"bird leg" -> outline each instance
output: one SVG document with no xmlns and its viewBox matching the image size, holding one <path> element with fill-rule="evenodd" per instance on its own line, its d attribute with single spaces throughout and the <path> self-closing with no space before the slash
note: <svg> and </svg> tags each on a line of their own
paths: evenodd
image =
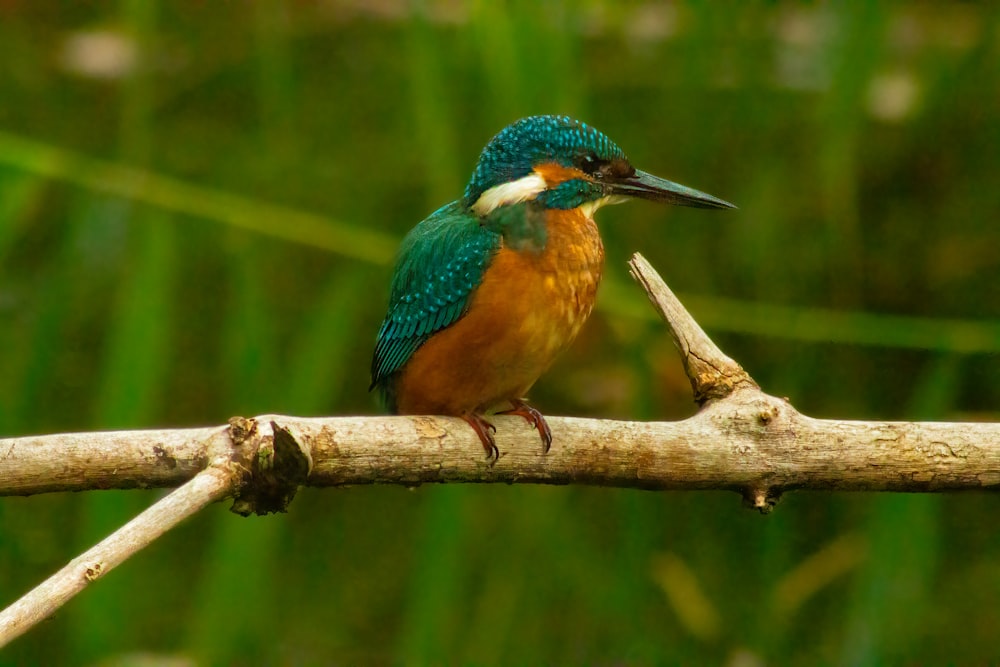
<svg viewBox="0 0 1000 667">
<path fill-rule="evenodd" d="M 493 435 L 496 430 L 495 426 L 487 420 L 481 415 L 473 413 L 467 413 L 460 416 L 473 428 L 478 436 L 483 446 L 486 453 L 487 459 L 494 463 L 499 459 L 499 451 L 496 445 Z"/>
<path fill-rule="evenodd" d="M 513 405 L 511 409 L 496 413 L 504 415 L 517 415 L 522 417 L 528 421 L 539 433 L 543 444 L 543 453 L 548 453 L 552 440 L 551 430 L 543 416 L 539 411 L 531 406 L 521 399 L 513 399 L 509 402 Z"/>
</svg>

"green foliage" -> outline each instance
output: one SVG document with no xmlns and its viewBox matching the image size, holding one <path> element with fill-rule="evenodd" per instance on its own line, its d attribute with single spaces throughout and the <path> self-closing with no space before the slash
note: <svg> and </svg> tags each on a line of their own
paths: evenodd
<svg viewBox="0 0 1000 667">
<path fill-rule="evenodd" d="M 388 297 L 390 262 L 405 231 L 463 190 L 484 142 L 517 116 L 567 112 L 607 132 L 639 168 L 709 191 L 741 207 L 717 216 L 637 202 L 598 213 L 610 260 L 597 312 L 573 349 L 535 388 L 534 403 L 546 413 L 650 419 L 678 418 L 691 411 L 687 384 L 660 324 L 625 276 L 624 261 L 633 250 L 645 253 L 719 343 L 769 390 L 816 416 L 900 419 L 996 419 L 1000 396 L 1000 188 L 1000 59 L 996 8 L 973 4 L 535 3 L 205 3 L 132 1 L 113 6 L 6 3 L 0 11 L 0 434 L 11 435 L 105 428 L 202 425 L 264 412 L 319 414 L 374 413 L 367 364 Z M 793 494 L 767 519 L 742 510 L 731 493 L 643 493 L 591 488 L 443 487 L 303 491 L 287 516 L 242 520 L 214 507 L 121 567 L 0 655 L 1 664 L 113 664 L 137 652 L 178 655 L 202 664 L 523 663 L 714 664 L 753 657 L 774 664 L 986 663 L 995 660 L 1000 620 L 1000 533 L 993 529 L 1000 503 L 996 494 L 904 496 Z M 154 492 L 97 493 L 0 499 L 0 605 L 6 605 L 154 499 Z"/>
</svg>

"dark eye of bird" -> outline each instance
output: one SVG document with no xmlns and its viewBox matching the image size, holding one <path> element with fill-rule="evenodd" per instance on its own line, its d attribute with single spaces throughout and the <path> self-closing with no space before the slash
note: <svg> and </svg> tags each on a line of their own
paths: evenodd
<svg viewBox="0 0 1000 667">
<path fill-rule="evenodd" d="M 576 166 L 582 171 L 597 180 L 622 180 L 634 176 L 636 170 L 626 159 L 618 158 L 611 160 L 603 160 L 590 152 L 579 157 L 576 162 Z"/>
<path fill-rule="evenodd" d="M 605 162 L 601 160 L 595 155 L 591 153 L 586 153 L 579 157 L 576 162 L 576 165 L 580 170 L 589 175 L 594 175 Z"/>
</svg>

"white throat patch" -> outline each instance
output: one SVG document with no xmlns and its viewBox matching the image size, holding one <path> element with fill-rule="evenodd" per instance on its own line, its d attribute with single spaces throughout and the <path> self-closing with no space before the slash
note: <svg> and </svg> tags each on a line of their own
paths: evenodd
<svg viewBox="0 0 1000 667">
<path fill-rule="evenodd" d="M 501 206 L 532 200 L 547 188 L 547 184 L 544 178 L 536 172 L 532 173 L 517 180 L 495 186 L 483 192 L 471 208 L 478 216 L 485 216 Z"/>
<path fill-rule="evenodd" d="M 609 195 L 596 200 L 582 204 L 579 208 L 589 219 L 593 220 L 595 212 L 600 208 L 606 205 L 611 205 L 625 202 L 630 198 L 620 195 Z"/>
</svg>

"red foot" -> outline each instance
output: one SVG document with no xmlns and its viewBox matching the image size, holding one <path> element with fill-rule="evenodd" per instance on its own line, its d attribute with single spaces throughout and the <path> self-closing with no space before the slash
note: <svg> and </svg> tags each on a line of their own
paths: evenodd
<svg viewBox="0 0 1000 667">
<path fill-rule="evenodd" d="M 499 451 L 495 443 L 493 435 L 496 430 L 495 426 L 489 422 L 481 415 L 469 413 L 461 416 L 474 430 L 480 439 L 486 453 L 488 460 L 494 463 L 499 459 Z"/>
<path fill-rule="evenodd" d="M 543 444 L 543 453 L 547 453 L 551 447 L 552 437 L 551 431 L 546 421 L 541 413 L 536 409 L 527 404 L 524 400 L 519 399 L 515 399 L 510 401 L 513 407 L 509 410 L 497 413 L 507 415 L 517 415 L 526 419 L 532 426 L 538 430 Z"/>
</svg>

